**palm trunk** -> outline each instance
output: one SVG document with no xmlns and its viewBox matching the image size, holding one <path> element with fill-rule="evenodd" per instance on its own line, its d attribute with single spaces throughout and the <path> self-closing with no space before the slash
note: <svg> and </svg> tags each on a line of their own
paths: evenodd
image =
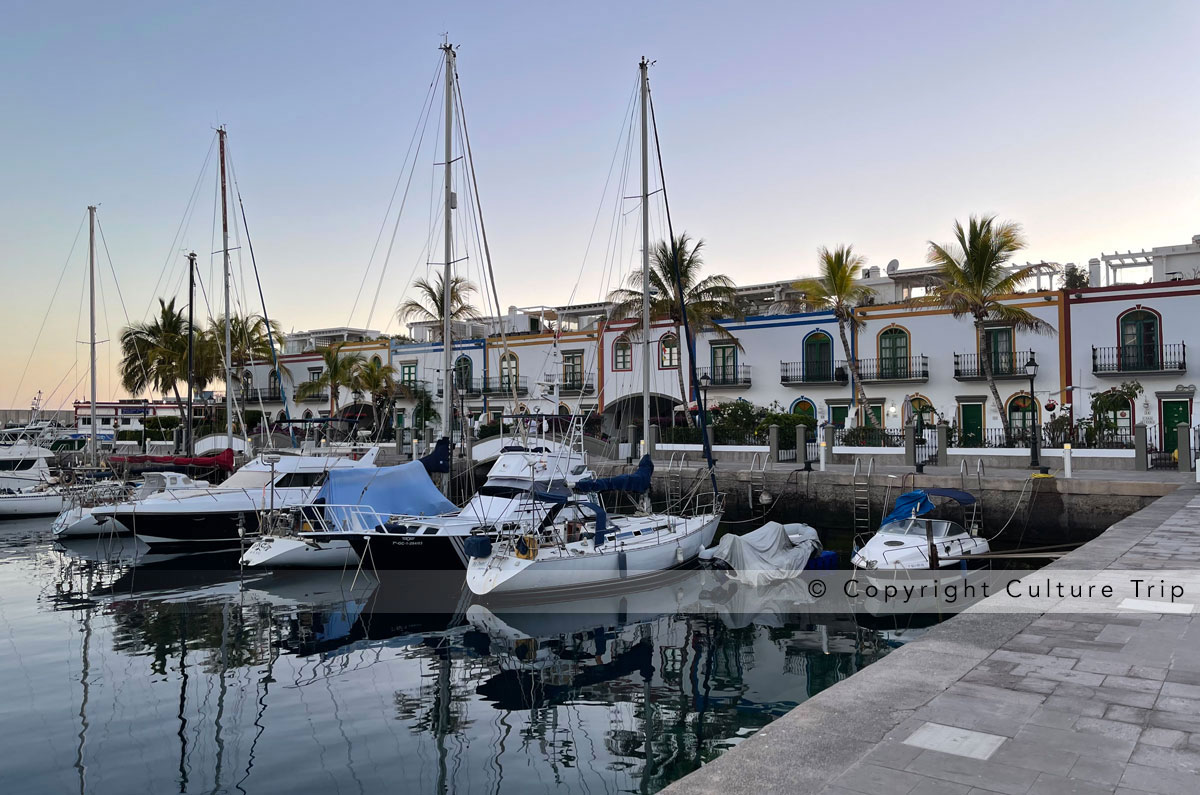
<svg viewBox="0 0 1200 795">
<path fill-rule="evenodd" d="M 846 323 L 844 319 L 838 318 L 839 333 L 847 363 L 854 385 L 856 400 L 862 407 L 868 423 L 872 427 L 878 429 L 879 425 L 870 409 L 859 373 L 858 363 L 852 352 L 846 332 Z"/>
<path fill-rule="evenodd" d="M 982 318 L 977 318 L 975 324 L 982 360 L 982 367 L 1001 420 L 1006 447 L 1011 447 L 1011 433 L 995 380 L 992 362 L 991 337 L 986 332 Z"/>
<path fill-rule="evenodd" d="M 674 328 L 677 342 L 677 348 L 679 363 L 677 370 L 678 381 L 683 403 L 685 407 L 684 412 L 688 427 L 696 427 L 695 420 L 688 406 L 689 402 L 689 392 L 683 375 L 682 356 L 684 348 L 681 332 L 681 327 L 679 323 L 676 323 Z M 703 398 L 699 395 L 696 396 L 697 401 Z M 689 369 L 691 366 L 691 362 L 689 362 Z"/>
</svg>

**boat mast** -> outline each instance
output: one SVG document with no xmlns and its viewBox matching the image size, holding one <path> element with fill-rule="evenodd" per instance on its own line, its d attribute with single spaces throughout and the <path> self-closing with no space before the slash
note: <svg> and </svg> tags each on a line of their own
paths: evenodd
<svg viewBox="0 0 1200 795">
<path fill-rule="evenodd" d="M 89 219 L 89 279 L 90 325 L 89 343 L 90 353 L 90 416 L 89 461 L 92 467 L 97 466 L 98 446 L 96 401 L 97 397 L 96 346 L 95 280 L 95 215 L 97 207 L 93 205 L 88 207 Z"/>
<path fill-rule="evenodd" d="M 650 291 L 649 248 L 649 176 L 648 131 L 648 62 L 644 56 L 639 63 L 641 90 L 641 159 L 642 197 L 642 279 L 643 285 L 642 308 L 642 329 L 643 345 L 642 368 L 643 372 L 642 409 L 642 454 L 649 454 L 650 423 L 651 419 L 650 407 L 651 351 Z"/>
<path fill-rule="evenodd" d="M 453 404 L 451 392 L 451 381 L 453 373 L 452 328 L 452 302 L 453 240 L 452 211 L 456 203 L 452 188 L 453 87 L 455 65 L 455 53 L 447 38 L 441 47 L 445 56 L 445 115 L 444 146 L 444 240 L 443 300 L 442 312 L 443 316 L 442 338 L 444 351 L 443 368 L 443 399 L 442 412 L 444 435 L 452 444 Z M 443 485 L 448 486 L 450 476 L 448 472 L 443 479 Z"/>
<path fill-rule="evenodd" d="M 227 447 L 233 449 L 233 406 L 231 344 L 230 285 L 230 268 L 226 176 L 226 130 L 223 126 L 218 128 L 220 165 L 221 211 L 222 219 L 225 333 L 224 358 L 226 398 L 226 415 Z"/>
<path fill-rule="evenodd" d="M 196 255 L 193 251 L 187 255 L 189 269 L 188 282 L 188 318 L 187 389 L 186 417 L 184 421 L 184 429 L 185 455 L 191 458 L 194 454 L 193 426 L 194 380 L 194 321 L 193 312 L 195 296 L 195 278 Z"/>
</svg>

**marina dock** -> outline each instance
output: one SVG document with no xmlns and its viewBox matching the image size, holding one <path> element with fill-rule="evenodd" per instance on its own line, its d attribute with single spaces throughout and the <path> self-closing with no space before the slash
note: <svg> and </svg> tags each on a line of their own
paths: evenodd
<svg viewBox="0 0 1200 795">
<path fill-rule="evenodd" d="M 1003 614 L 986 611 L 988 601 L 947 621 L 845 681 L 818 694 L 716 760 L 667 788 L 665 792 L 729 794 L 780 791 L 835 794 L 906 795 L 1011 793 L 1192 793 L 1200 791 L 1200 627 L 1194 615 L 1194 593 L 1159 613 L 1133 609 L 1107 614 Z M 1200 490 L 1190 484 L 1180 486 L 1033 576 L 1068 570 L 1146 570 L 1149 578 L 1169 570 L 1194 570 L 1200 560 L 1200 538 L 1196 537 Z"/>
</svg>

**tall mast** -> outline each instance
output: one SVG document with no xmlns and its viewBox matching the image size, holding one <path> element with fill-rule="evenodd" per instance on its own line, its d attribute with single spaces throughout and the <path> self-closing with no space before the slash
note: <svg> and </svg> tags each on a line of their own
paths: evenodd
<svg viewBox="0 0 1200 795">
<path fill-rule="evenodd" d="M 224 354 L 226 403 L 227 448 L 233 448 L 233 405 L 231 345 L 230 282 L 230 267 L 226 176 L 226 131 L 223 126 L 218 129 L 219 143 L 221 203 L 223 248 L 224 302 L 225 337 Z"/>
<path fill-rule="evenodd" d="M 188 319 L 187 382 L 187 396 L 186 415 L 183 425 L 184 429 L 185 455 L 189 457 L 194 455 L 193 425 L 194 381 L 194 319 L 193 312 L 195 296 L 195 281 L 196 255 L 193 251 L 187 255 L 189 271 L 188 280 Z"/>
<path fill-rule="evenodd" d="M 452 303 L 453 239 L 452 212 L 456 203 L 452 188 L 453 89 L 455 67 L 455 52 L 447 39 L 441 47 L 445 55 L 444 200 L 444 259 L 443 282 L 443 326 L 442 333 L 444 353 L 443 370 L 443 399 L 442 414 L 444 434 L 448 440 L 452 440 L 453 420 L 452 416 L 453 406 L 451 391 L 453 368 L 452 335 Z M 448 484 L 449 474 L 444 479 Z"/>
<path fill-rule="evenodd" d="M 89 206 L 89 275 L 90 327 L 89 341 L 90 359 L 90 420 L 89 457 L 90 465 L 95 467 L 98 462 L 97 408 L 96 330 L 95 293 L 95 220 L 96 206 Z M 117 430 L 114 422 L 114 435 Z"/>
<path fill-rule="evenodd" d="M 643 376 L 642 404 L 643 435 L 643 453 L 649 453 L 650 423 L 651 343 L 649 245 L 649 175 L 648 126 L 648 62 L 644 56 L 639 65 L 641 81 L 641 107 L 642 209 L 642 279 L 643 285 L 642 308 L 642 326 L 643 348 L 642 364 Z"/>
</svg>

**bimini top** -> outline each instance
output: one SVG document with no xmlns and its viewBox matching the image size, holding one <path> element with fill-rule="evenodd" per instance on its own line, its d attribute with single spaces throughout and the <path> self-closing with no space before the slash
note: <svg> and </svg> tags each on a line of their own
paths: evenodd
<svg viewBox="0 0 1200 795">
<path fill-rule="evenodd" d="M 961 490 L 945 488 L 928 488 L 902 494 L 897 498 L 893 509 L 881 522 L 881 527 L 893 522 L 927 513 L 935 508 L 929 496 L 939 496 L 954 500 L 965 506 L 974 504 L 977 500 L 969 493 Z"/>
</svg>

